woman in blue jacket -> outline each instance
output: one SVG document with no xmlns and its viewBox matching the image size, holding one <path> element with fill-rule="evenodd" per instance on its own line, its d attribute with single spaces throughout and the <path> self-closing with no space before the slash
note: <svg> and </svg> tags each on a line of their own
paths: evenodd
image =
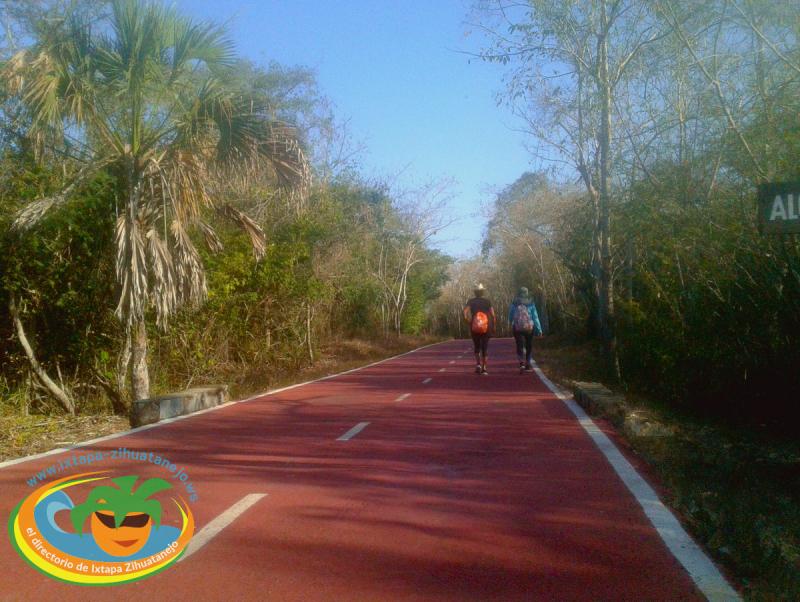
<svg viewBox="0 0 800 602">
<path fill-rule="evenodd" d="M 508 318 L 516 344 L 516 349 L 520 367 L 520 371 L 533 369 L 531 361 L 533 335 L 539 336 L 543 334 L 536 307 L 526 287 L 521 287 L 509 308 Z"/>
</svg>

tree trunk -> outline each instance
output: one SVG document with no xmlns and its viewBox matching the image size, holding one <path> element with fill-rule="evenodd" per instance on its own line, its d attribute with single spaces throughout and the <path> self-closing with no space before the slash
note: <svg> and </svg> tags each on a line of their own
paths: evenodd
<svg viewBox="0 0 800 602">
<path fill-rule="evenodd" d="M 600 249 L 599 268 L 600 277 L 599 286 L 598 312 L 600 333 L 605 357 L 610 373 L 619 379 L 620 375 L 617 353 L 617 344 L 614 323 L 613 287 L 611 257 L 610 209 L 610 188 L 609 184 L 610 168 L 611 116 L 612 87 L 608 70 L 608 23 L 604 2 L 602 8 L 603 30 L 599 58 L 599 83 L 601 95 L 601 119 L 599 135 L 600 149 L 600 159 L 599 163 L 600 173 L 599 220 L 598 224 Z"/>
<path fill-rule="evenodd" d="M 548 333 L 550 332 L 549 299 L 545 268 L 543 258 L 543 252 L 540 246 L 538 255 L 540 272 L 541 286 L 541 317 L 542 334 Z"/>
<path fill-rule="evenodd" d="M 130 329 L 126 329 L 125 334 L 125 340 L 117 360 L 117 389 L 122 396 L 127 389 L 127 384 L 128 376 L 131 360 L 131 347 L 132 345 Z"/>
<path fill-rule="evenodd" d="M 394 315 L 394 326 L 395 334 L 399 337 L 401 332 L 402 314 L 402 309 L 401 302 L 398 298 L 395 302 Z"/>
<path fill-rule="evenodd" d="M 626 248 L 626 260 L 625 258 L 626 266 L 625 272 L 626 278 L 626 298 L 628 303 L 632 303 L 634 298 L 634 260 L 635 248 L 632 239 L 628 241 Z"/>
<path fill-rule="evenodd" d="M 55 399 L 71 414 L 75 415 L 75 406 L 74 402 L 63 389 L 58 386 L 49 376 L 44 369 L 39 363 L 25 333 L 13 295 L 9 302 L 9 307 L 19 341 L 23 349 L 30 364 L 32 371 L 51 396 Z"/>
<path fill-rule="evenodd" d="M 311 307 L 310 303 L 306 303 L 306 318 L 307 340 L 307 344 L 310 362 L 313 363 L 314 361 L 314 357 L 312 339 L 312 329 L 311 325 L 312 317 Z"/>
<path fill-rule="evenodd" d="M 150 395 L 149 386 L 149 375 L 147 363 L 147 333 L 145 320 L 143 318 L 136 321 L 133 326 L 132 341 L 131 368 L 131 379 L 133 400 L 147 399 Z"/>
<path fill-rule="evenodd" d="M 93 371 L 98 382 L 108 396 L 115 414 L 122 416 L 128 415 L 130 409 L 124 397 L 124 390 L 115 388 L 111 381 L 94 366 Z"/>
</svg>

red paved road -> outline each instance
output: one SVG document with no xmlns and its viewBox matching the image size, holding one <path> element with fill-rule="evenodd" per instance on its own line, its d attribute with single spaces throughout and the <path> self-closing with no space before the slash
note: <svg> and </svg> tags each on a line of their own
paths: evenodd
<svg viewBox="0 0 800 602">
<path fill-rule="evenodd" d="M 490 376 L 472 375 L 472 353 L 465 341 L 446 342 L 360 371 L 97 444 L 91 448 L 110 450 L 121 446 L 163 454 L 187 470 L 201 497 L 192 507 L 199 529 L 250 492 L 269 494 L 183 563 L 142 581 L 106 588 L 90 588 L 60 583 L 37 573 L 16 554 L 5 535 L 0 546 L 0 598 L 28 600 L 148 599 L 385 600 L 665 600 L 702 599 L 687 574 L 668 551 L 638 505 L 567 408 L 533 374 L 518 375 L 510 340 L 493 340 Z M 16 503 L 31 491 L 25 480 L 67 453 L 0 468 L 0 510 L 5 521 Z M 134 461 L 116 462 L 103 467 L 133 471 L 143 476 L 164 476 L 162 468 Z M 335 440 L 360 421 L 370 424 L 350 441 Z"/>
</svg>

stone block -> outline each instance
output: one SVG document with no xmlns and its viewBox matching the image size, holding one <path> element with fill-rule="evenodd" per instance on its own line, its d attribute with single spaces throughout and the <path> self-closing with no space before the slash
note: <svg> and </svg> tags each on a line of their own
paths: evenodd
<svg viewBox="0 0 800 602">
<path fill-rule="evenodd" d="M 179 392 L 136 401 L 131 405 L 130 422 L 133 427 L 150 424 L 173 417 L 189 414 L 225 403 L 228 396 L 228 385 L 210 385 L 212 386 L 197 387 Z"/>
<path fill-rule="evenodd" d="M 625 402 L 623 397 L 615 394 L 600 383 L 574 382 L 575 390 L 574 397 L 587 412 L 593 415 L 598 415 L 606 418 L 616 425 L 621 425 L 624 421 L 626 410 Z"/>
</svg>

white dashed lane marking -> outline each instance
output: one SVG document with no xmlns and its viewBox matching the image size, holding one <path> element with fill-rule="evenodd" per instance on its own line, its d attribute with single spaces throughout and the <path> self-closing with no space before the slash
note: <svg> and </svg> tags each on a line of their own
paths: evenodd
<svg viewBox="0 0 800 602">
<path fill-rule="evenodd" d="M 249 508 L 268 494 L 262 493 L 253 493 L 245 496 L 211 521 L 197 533 L 193 536 L 184 553 L 177 562 L 183 561 L 200 549 Z"/>
<path fill-rule="evenodd" d="M 370 422 L 362 422 L 359 423 L 337 439 L 337 441 L 348 441 L 363 430 Z"/>
</svg>

